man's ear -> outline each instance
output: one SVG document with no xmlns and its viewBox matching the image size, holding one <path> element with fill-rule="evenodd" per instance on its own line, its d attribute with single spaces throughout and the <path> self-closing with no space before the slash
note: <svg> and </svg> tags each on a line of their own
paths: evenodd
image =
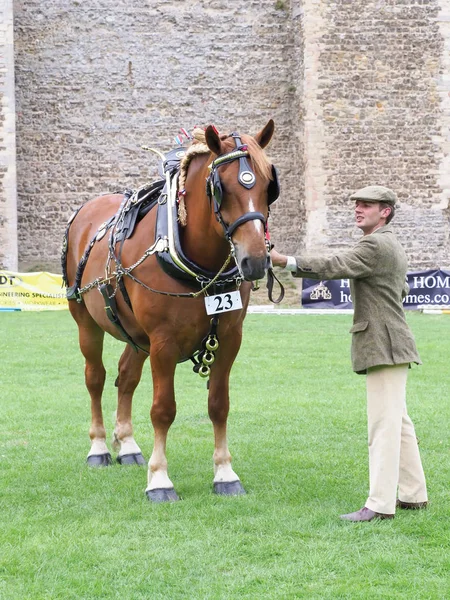
<svg viewBox="0 0 450 600">
<path fill-rule="evenodd" d="M 392 208 L 389 206 L 384 206 L 382 207 L 380 212 L 381 212 L 384 218 L 388 218 L 389 216 L 392 212 Z M 387 213 L 387 215 L 385 211 L 389 211 Z"/>
</svg>

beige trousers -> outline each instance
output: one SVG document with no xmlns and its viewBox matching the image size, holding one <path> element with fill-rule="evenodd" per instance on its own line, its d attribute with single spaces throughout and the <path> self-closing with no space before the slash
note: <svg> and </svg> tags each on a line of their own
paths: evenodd
<svg viewBox="0 0 450 600">
<path fill-rule="evenodd" d="M 405 502 L 427 502 L 426 484 L 413 424 L 406 411 L 406 386 L 409 364 L 396 365 L 376 367 L 368 369 L 366 384 L 367 390 L 367 401 L 370 487 L 369 495 L 365 506 L 376 512 L 386 514 L 394 514 L 398 487 L 398 498 Z"/>
</svg>

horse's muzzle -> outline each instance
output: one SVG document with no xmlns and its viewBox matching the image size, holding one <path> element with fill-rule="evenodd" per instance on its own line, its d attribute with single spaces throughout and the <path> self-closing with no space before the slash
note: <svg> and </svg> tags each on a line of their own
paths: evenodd
<svg viewBox="0 0 450 600">
<path fill-rule="evenodd" d="M 267 270 L 270 266 L 270 259 L 268 254 L 261 257 L 257 257 L 247 256 L 242 259 L 240 263 L 240 267 L 245 280 L 248 281 L 254 281 L 258 280 L 263 279 L 265 275 Z"/>
</svg>

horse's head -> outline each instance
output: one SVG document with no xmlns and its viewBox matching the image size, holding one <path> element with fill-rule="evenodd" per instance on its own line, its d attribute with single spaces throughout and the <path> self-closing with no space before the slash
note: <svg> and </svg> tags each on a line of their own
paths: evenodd
<svg viewBox="0 0 450 600">
<path fill-rule="evenodd" d="M 245 280 L 251 281 L 263 278 L 270 264 L 267 239 L 267 221 L 270 205 L 279 196 L 279 187 L 276 171 L 263 150 L 271 140 L 274 130 L 274 123 L 271 119 L 264 128 L 254 137 L 233 133 L 228 136 L 220 136 L 214 126 L 208 126 L 205 132 L 205 142 L 215 157 L 210 165 L 210 172 L 207 182 L 207 192 L 213 204 L 217 220 L 218 231 L 230 241 L 234 249 L 236 262 Z"/>
</svg>

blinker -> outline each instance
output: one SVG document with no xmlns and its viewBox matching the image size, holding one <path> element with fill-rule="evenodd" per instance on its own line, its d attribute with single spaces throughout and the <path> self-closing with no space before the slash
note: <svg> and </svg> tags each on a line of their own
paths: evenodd
<svg viewBox="0 0 450 600">
<path fill-rule="evenodd" d="M 280 193 L 280 189 L 277 168 L 272 164 L 272 179 L 269 183 L 268 190 L 268 204 L 269 206 L 278 199 Z"/>
<path fill-rule="evenodd" d="M 214 198 L 216 203 L 216 212 L 221 206 L 223 194 L 220 178 L 217 169 L 217 167 L 229 161 L 221 159 L 219 163 L 216 163 L 217 159 L 215 159 L 208 167 L 210 174 L 207 180 L 207 193 L 210 198 Z M 272 178 L 268 186 L 268 204 L 269 206 L 278 199 L 280 193 L 280 189 L 277 169 L 272 164 Z M 238 179 L 239 183 L 248 189 L 252 188 L 256 181 L 256 177 L 249 167 L 249 170 L 244 170 L 239 172 Z M 233 160 L 237 158 L 242 161 L 241 157 L 235 157 L 230 159 Z"/>
</svg>

